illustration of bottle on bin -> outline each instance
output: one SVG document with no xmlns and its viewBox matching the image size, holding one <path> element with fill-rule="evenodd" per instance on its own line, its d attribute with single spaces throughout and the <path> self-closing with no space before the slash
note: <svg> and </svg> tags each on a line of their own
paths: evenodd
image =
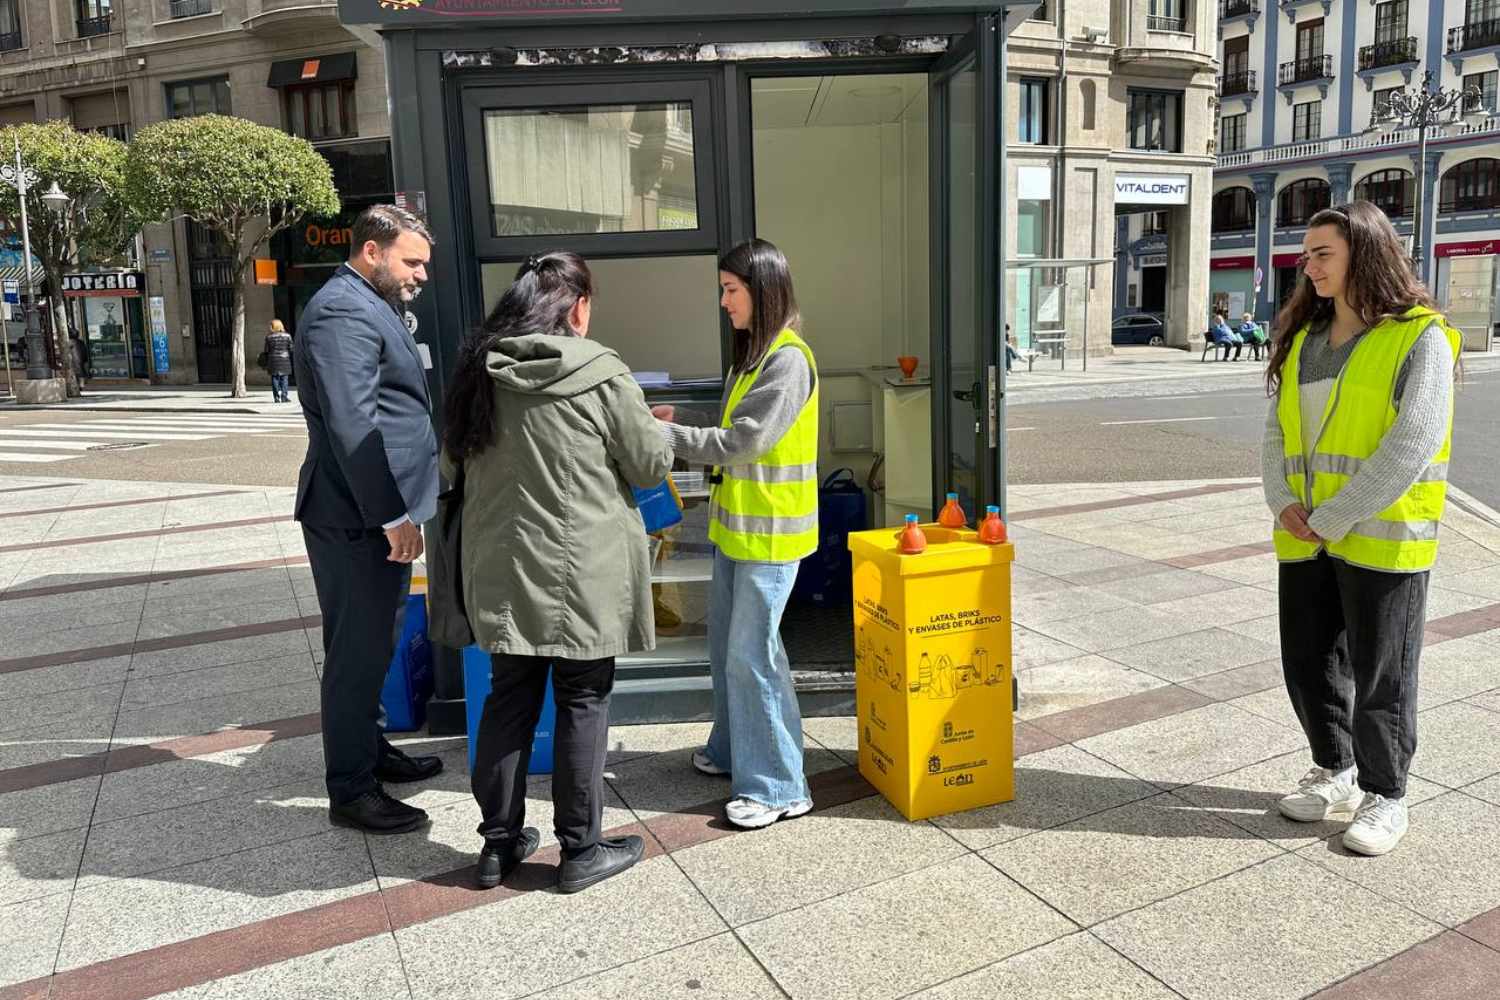
<svg viewBox="0 0 1500 1000">
<path fill-rule="evenodd" d="M 1008 541 L 1008 535 L 1006 527 L 1000 516 L 999 507 L 995 505 L 987 505 L 985 515 L 978 528 L 980 542 L 988 544 L 1002 544 Z"/>
<path fill-rule="evenodd" d="M 910 693 L 918 694 L 925 689 L 930 689 L 932 682 L 932 667 L 929 654 L 924 652 L 921 656 L 918 666 L 917 677 L 910 686 Z"/>
<path fill-rule="evenodd" d="M 967 518 L 959 502 L 957 493 L 949 491 L 946 495 L 946 502 L 938 516 L 938 523 L 944 527 L 952 529 L 960 529 L 967 526 Z"/>
<path fill-rule="evenodd" d="M 918 523 L 918 518 L 916 514 L 906 514 L 905 519 L 905 524 L 900 537 L 900 550 L 902 554 L 911 555 L 919 554 L 926 550 L 927 540 Z"/>
</svg>

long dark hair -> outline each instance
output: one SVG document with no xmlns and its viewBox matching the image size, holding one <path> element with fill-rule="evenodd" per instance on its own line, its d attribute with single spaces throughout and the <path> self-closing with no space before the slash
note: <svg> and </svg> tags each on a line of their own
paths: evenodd
<svg viewBox="0 0 1500 1000">
<path fill-rule="evenodd" d="M 749 330 L 736 330 L 733 342 L 733 371 L 746 372 L 759 365 L 771 344 L 784 329 L 800 330 L 801 320 L 787 260 L 778 248 L 766 240 L 753 239 L 735 247 L 720 259 L 718 269 L 733 275 L 743 282 L 750 293 L 753 309 Z"/>
<path fill-rule="evenodd" d="M 1366 199 L 1318 211 L 1310 220 L 1307 227 L 1334 226 L 1350 248 L 1344 296 L 1368 329 L 1389 318 L 1399 317 L 1415 305 L 1437 309 L 1431 294 L 1414 273 L 1412 262 L 1386 213 Z M 1280 388 L 1282 371 L 1298 331 L 1333 319 L 1334 299 L 1320 297 L 1305 273 L 1299 275 L 1295 291 L 1278 315 L 1266 380 L 1268 394 L 1276 395 Z"/>
<path fill-rule="evenodd" d="M 465 341 L 445 399 L 444 447 L 457 462 L 479 453 L 495 442 L 494 384 L 487 369 L 487 358 L 504 338 L 533 334 L 576 335 L 569 323 L 569 314 L 579 300 L 594 298 L 593 277 L 585 261 L 574 252 L 554 251 L 528 258 L 517 270 L 515 279 L 486 319 L 480 330 Z"/>
</svg>

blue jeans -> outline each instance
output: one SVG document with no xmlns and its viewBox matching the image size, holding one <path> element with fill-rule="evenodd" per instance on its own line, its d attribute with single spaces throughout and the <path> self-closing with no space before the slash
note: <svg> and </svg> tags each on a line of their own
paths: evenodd
<svg viewBox="0 0 1500 1000">
<path fill-rule="evenodd" d="M 716 551 L 709 614 L 709 651 L 714 701 L 714 721 L 705 752 L 715 764 L 732 772 L 732 795 L 779 809 L 811 795 L 804 773 L 802 724 L 788 659 L 779 634 L 780 621 L 797 574 L 798 563 L 737 562 Z"/>
<path fill-rule="evenodd" d="M 284 374 L 272 374 L 271 377 L 273 392 L 273 399 L 277 401 L 289 401 L 289 376 Z"/>
</svg>

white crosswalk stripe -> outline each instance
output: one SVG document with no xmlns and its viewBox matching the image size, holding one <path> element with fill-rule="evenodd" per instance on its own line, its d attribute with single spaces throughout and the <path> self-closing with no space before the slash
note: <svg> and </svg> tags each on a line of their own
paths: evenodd
<svg viewBox="0 0 1500 1000">
<path fill-rule="evenodd" d="M 0 463 L 9 462 L 31 464 L 56 462 L 117 450 L 121 453 L 155 447 L 163 443 L 209 441 L 219 437 L 243 435 L 305 435 L 305 423 L 300 413 L 278 414 L 103 412 L 77 422 L 47 421 L 0 427 Z"/>
</svg>

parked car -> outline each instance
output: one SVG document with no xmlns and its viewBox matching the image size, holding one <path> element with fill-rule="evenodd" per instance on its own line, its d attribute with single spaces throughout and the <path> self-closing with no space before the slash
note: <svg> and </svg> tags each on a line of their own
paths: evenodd
<svg viewBox="0 0 1500 1000">
<path fill-rule="evenodd" d="M 1165 331 L 1164 320 L 1160 315 L 1147 313 L 1123 314 L 1112 322 L 1112 344 L 1117 346 L 1122 345 L 1138 345 L 1161 346 L 1165 345 Z"/>
</svg>

